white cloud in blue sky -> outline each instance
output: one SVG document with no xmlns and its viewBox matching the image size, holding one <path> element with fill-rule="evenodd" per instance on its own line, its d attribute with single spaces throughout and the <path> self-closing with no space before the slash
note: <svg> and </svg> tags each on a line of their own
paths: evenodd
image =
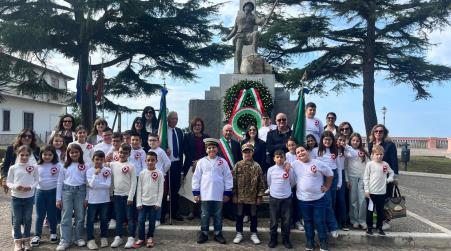
<svg viewBox="0 0 451 251">
<path fill-rule="evenodd" d="M 395 86 L 384 80 L 382 76 L 377 76 L 375 91 L 375 101 L 378 118 L 382 123 L 382 115 L 381 110 L 382 106 L 386 106 L 388 110 L 386 117 L 386 124 L 392 136 L 420 136 L 451 137 L 451 117 L 451 83 L 441 86 L 434 86 L 429 89 L 433 97 L 426 101 L 415 101 L 415 95 L 410 87 L 403 85 Z M 190 99 L 203 99 L 205 90 L 207 90 L 212 86 L 219 86 L 219 74 L 233 72 L 233 61 L 229 60 L 225 63 L 199 68 L 195 73 L 200 77 L 191 83 L 180 80 L 168 79 L 166 80 L 169 91 L 167 98 L 168 108 L 179 113 L 179 127 L 188 127 L 188 108 Z M 348 90 L 340 95 L 332 94 L 326 97 L 306 96 L 307 101 L 313 101 L 318 105 L 317 116 L 324 121 L 326 113 L 332 111 L 337 112 L 338 122 L 349 121 L 357 132 L 364 132 L 362 101 L 362 89 Z M 451 28 L 449 27 L 443 31 L 430 34 L 431 42 L 437 44 L 428 52 L 428 58 L 433 62 L 451 66 Z M 160 95 L 155 96 L 130 99 L 122 99 L 118 100 L 121 104 L 133 108 L 142 108 L 150 104 L 158 110 Z M 225 4 L 221 8 L 221 19 L 225 26 L 232 26 L 238 7 L 238 0 L 234 0 Z M 77 66 L 56 55 L 51 62 L 51 66 L 56 66 L 59 70 L 75 78 L 77 74 Z M 134 117 L 141 114 L 123 114 L 122 128 L 129 128 Z M 107 76 L 115 74 L 117 70 L 109 67 L 106 71 Z M 111 124 L 115 114 L 105 114 Z M 75 81 L 71 81 L 69 87 L 75 90 Z M 223 1 L 213 0 L 214 4 Z M 302 58 L 302 60 L 307 60 L 309 56 Z M 156 81 L 162 84 L 161 80 L 155 79 Z M 92 60 L 99 60 L 99 56 Z M 293 92 L 292 99 L 296 98 Z"/>
</svg>

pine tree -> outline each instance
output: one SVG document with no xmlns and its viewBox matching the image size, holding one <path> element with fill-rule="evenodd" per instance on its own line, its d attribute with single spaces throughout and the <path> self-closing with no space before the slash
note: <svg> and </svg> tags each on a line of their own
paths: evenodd
<svg viewBox="0 0 451 251">
<path fill-rule="evenodd" d="M 450 24 L 451 1 L 447 0 L 430 0 L 426 1 L 414 0 L 403 1 L 387 0 L 320 0 L 304 1 L 280 0 L 280 6 L 300 10 L 297 17 L 279 14 L 273 19 L 272 24 L 262 36 L 263 55 L 277 67 L 277 79 L 290 89 L 296 89 L 302 86 L 310 88 L 313 92 L 326 94 L 330 91 L 340 92 L 348 88 L 362 88 L 365 127 L 367 135 L 377 122 L 374 97 L 375 74 L 379 72 L 395 85 L 402 84 L 410 86 L 416 93 L 416 99 L 427 99 L 431 96 L 427 89 L 432 84 L 448 81 L 451 77 L 451 67 L 443 65 L 433 64 L 426 60 L 426 52 L 432 45 L 427 37 L 429 33 L 438 29 L 442 29 Z M 311 52 L 315 52 L 316 57 L 305 65 L 298 68 L 291 64 L 292 60 Z M 301 78 L 305 72 L 307 77 L 306 81 L 301 83 Z M 269 4 L 274 1 L 263 0 Z"/>
<path fill-rule="evenodd" d="M 213 62 L 224 61 L 231 53 L 231 48 L 212 43 L 214 29 L 212 17 L 217 14 L 219 5 L 209 5 L 200 0 L 189 0 L 183 3 L 173 0 L 146 1 L 142 0 L 40 0 L 34 1 L 14 0 L 1 0 L 0 5 L 0 44 L 8 48 L 11 53 L 58 53 L 78 64 L 77 84 L 80 84 L 82 124 L 91 129 L 95 115 L 93 96 L 94 89 L 90 85 L 90 76 L 101 68 L 115 66 L 121 69 L 117 76 L 106 80 L 106 93 L 115 96 L 127 96 L 132 97 L 143 94 L 150 95 L 162 88 L 158 85 L 149 83 L 144 79 L 158 73 L 167 74 L 177 78 L 191 80 L 195 78 L 194 70 L 199 66 L 206 66 Z M 97 64 L 90 64 L 90 55 L 107 55 L 110 60 Z M 107 99 L 104 104 L 111 109 L 117 109 L 117 105 Z"/>
</svg>

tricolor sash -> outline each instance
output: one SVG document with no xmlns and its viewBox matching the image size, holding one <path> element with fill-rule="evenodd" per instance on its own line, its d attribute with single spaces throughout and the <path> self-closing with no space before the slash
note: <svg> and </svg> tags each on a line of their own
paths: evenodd
<svg viewBox="0 0 451 251">
<path fill-rule="evenodd" d="M 235 161 L 233 156 L 232 151 L 227 141 L 224 137 L 221 137 L 219 146 L 224 156 L 224 157 L 228 163 L 230 168 L 233 169 L 234 165 L 235 165 Z"/>
</svg>

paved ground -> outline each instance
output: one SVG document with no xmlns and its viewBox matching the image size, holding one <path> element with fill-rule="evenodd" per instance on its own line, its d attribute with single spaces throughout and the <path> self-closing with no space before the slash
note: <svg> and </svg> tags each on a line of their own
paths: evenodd
<svg viewBox="0 0 451 251">
<path fill-rule="evenodd" d="M 391 233 L 403 232 L 444 233 L 440 226 L 451 230 L 451 198 L 449 194 L 451 191 L 451 179 L 429 177 L 401 176 L 401 191 L 407 199 L 408 209 L 416 215 L 393 221 Z M 157 246 L 153 249 L 158 250 L 232 250 L 271 250 L 266 247 L 268 240 L 268 234 L 265 232 L 260 233 L 260 237 L 264 243 L 258 246 L 253 245 L 247 238 L 242 245 L 237 245 L 230 243 L 234 235 L 233 231 L 225 232 L 225 236 L 230 244 L 226 245 L 221 245 L 211 241 L 201 246 L 195 243 L 196 233 L 193 231 L 160 229 L 156 230 L 156 236 Z M 12 243 L 10 217 L 10 208 L 9 195 L 5 195 L 1 192 L 0 197 L 0 250 L 12 250 Z M 387 243 L 387 239 L 377 237 L 369 244 L 349 244 L 343 237 L 332 243 L 331 250 L 372 250 L 377 251 L 394 250 Z M 296 250 L 303 250 L 302 232 L 294 231 L 292 238 Z M 43 243 L 40 248 L 35 248 L 35 250 L 54 250 L 55 245 Z M 445 249 L 418 248 L 407 247 L 395 250 L 446 250 Z M 179 224 L 181 228 L 190 228 L 186 225 L 197 225 L 196 221 L 189 223 L 185 221 L 183 224 Z M 263 228 L 267 227 L 267 219 L 263 219 L 259 224 Z M 438 225 L 425 223 L 423 219 L 416 216 L 417 215 L 421 216 Z M 73 247 L 69 250 L 85 250 L 87 249 Z M 225 226 L 233 226 L 233 222 L 225 222 Z M 48 237 L 47 230 L 44 230 L 44 240 Z M 285 250 L 280 246 L 274 250 Z M 110 250 L 109 247 L 104 250 Z"/>
</svg>

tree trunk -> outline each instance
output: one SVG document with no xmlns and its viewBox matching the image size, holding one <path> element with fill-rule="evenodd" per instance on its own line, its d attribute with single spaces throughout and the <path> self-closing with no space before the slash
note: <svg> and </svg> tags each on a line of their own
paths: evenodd
<svg viewBox="0 0 451 251">
<path fill-rule="evenodd" d="M 377 124 L 377 117 L 375 108 L 374 97 L 374 82 L 375 84 L 374 75 L 374 60 L 375 40 L 376 4 L 374 0 L 369 0 L 368 3 L 367 30 L 367 36 L 365 42 L 364 51 L 362 59 L 363 83 L 363 107 L 365 127 L 367 138 L 368 140 L 372 127 Z"/>
</svg>

